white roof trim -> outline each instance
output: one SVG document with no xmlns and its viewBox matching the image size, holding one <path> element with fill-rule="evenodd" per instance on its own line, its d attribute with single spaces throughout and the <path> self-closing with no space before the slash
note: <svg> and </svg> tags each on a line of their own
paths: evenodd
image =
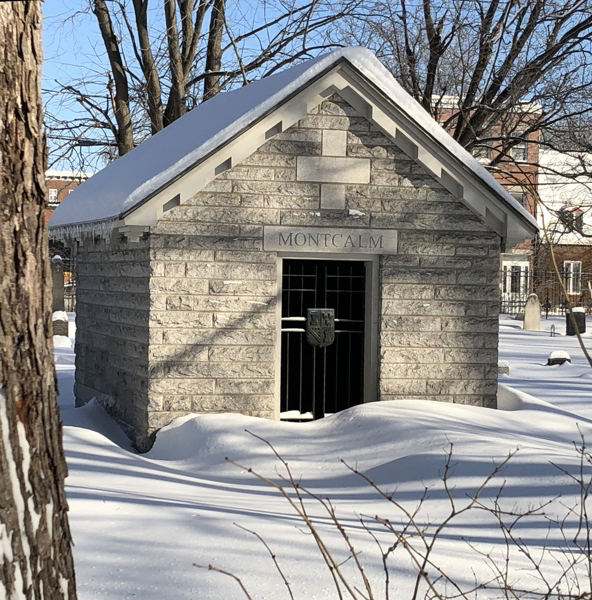
<svg viewBox="0 0 592 600">
<path fill-rule="evenodd" d="M 50 228 L 58 234 L 65 226 L 71 231 L 76 219 L 87 229 L 94 227 L 86 219 L 95 215 L 104 216 L 93 220 L 95 224 L 122 219 L 126 225 L 143 226 L 153 225 L 162 213 L 162 207 L 179 193 L 181 204 L 201 189 L 220 172 L 219 168 L 237 165 L 265 142 L 266 136 L 288 128 L 331 93 L 338 91 L 391 138 L 410 156 L 424 165 L 440 182 L 511 244 L 533 236 L 538 229 L 536 221 L 478 162 L 455 141 L 408 95 L 369 51 L 355 47 L 337 51 L 232 92 L 224 93 L 201 105 L 118 160 L 80 186 L 61 203 L 54 213 Z M 167 150 L 178 134 L 188 130 L 199 138 L 191 127 L 207 112 L 213 114 L 214 109 L 224 110 L 224 103 L 235 109 L 242 96 L 254 103 L 263 93 L 273 92 L 251 108 L 246 101 L 243 112 L 228 116 L 234 119 L 222 130 L 207 138 L 194 141 L 195 148 L 167 167 Z M 162 163 L 166 166 L 159 173 L 137 186 L 138 173 L 132 171 L 131 183 L 125 180 L 121 190 L 113 190 L 114 178 L 122 172 L 129 174 L 136 164 L 140 170 L 142 158 L 159 149 L 159 141 L 162 146 Z M 105 195 L 111 195 L 108 200 L 100 204 Z"/>
</svg>

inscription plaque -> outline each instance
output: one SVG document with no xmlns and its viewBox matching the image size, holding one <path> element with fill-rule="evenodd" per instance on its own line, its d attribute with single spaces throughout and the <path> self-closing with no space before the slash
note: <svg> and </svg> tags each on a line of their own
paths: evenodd
<svg viewBox="0 0 592 600">
<path fill-rule="evenodd" d="M 306 228 L 286 226 L 264 226 L 264 250 L 271 251 L 325 252 L 348 253 L 377 254 L 397 254 L 397 230 L 391 230 L 333 228 L 320 228 L 314 227 Z"/>
</svg>

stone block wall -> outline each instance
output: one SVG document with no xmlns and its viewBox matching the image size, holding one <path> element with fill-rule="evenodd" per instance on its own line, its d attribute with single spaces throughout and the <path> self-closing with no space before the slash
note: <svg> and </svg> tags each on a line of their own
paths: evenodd
<svg viewBox="0 0 592 600">
<path fill-rule="evenodd" d="M 145 438 L 148 428 L 147 412 L 150 408 L 148 388 L 149 312 L 150 306 L 149 281 L 153 273 L 147 240 L 134 243 L 120 242 L 87 243 L 80 249 L 77 261 L 76 368 L 75 394 L 77 407 L 95 397 L 121 425 L 141 449 L 150 444 Z"/>
<path fill-rule="evenodd" d="M 500 239 L 417 163 L 409 158 L 342 99 L 335 95 L 290 129 L 273 137 L 241 164 L 225 172 L 186 203 L 167 211 L 136 250 L 144 275 L 134 280 L 145 299 L 126 326 L 142 329 L 141 339 L 133 336 L 134 349 L 143 351 L 142 357 L 132 356 L 126 344 L 130 334 L 121 329 L 126 349 L 120 355 L 143 385 L 131 378 L 125 389 L 141 394 L 122 399 L 135 425 L 140 417 L 133 402 L 141 403 L 144 414 L 140 436 L 143 440 L 176 417 L 192 412 L 235 412 L 277 419 L 275 391 L 276 308 L 278 299 L 276 253 L 263 250 L 263 225 L 394 229 L 398 231 L 398 255 L 381 255 L 379 291 L 380 399 L 418 398 L 495 406 L 497 379 L 498 279 Z M 93 362 L 81 357 L 85 370 L 81 384 L 93 388 L 86 379 Z M 93 291 L 82 285 L 83 298 Z M 109 279 L 110 287 L 123 285 Z M 103 295 L 103 302 L 114 302 Z"/>
<path fill-rule="evenodd" d="M 211 236 L 212 223 L 204 223 L 205 236 L 194 235 L 201 230 L 197 205 L 190 205 L 178 211 L 179 220 L 168 219 L 157 225 L 150 239 L 152 266 L 160 275 L 152 278 L 150 285 L 152 308 L 150 313 L 149 388 L 152 407 L 148 417 L 150 431 L 157 429 L 179 416 L 192 412 L 239 412 L 247 415 L 275 418 L 275 315 L 277 284 L 275 255 L 261 251 L 261 244 L 252 225 L 232 225 L 235 229 L 231 233 Z M 201 218 L 220 218 L 222 231 L 227 208 L 208 207 Z M 161 225 L 168 230 L 175 229 L 178 235 L 160 235 Z M 203 196 L 204 202 L 213 197 L 206 191 Z M 247 209 L 247 218 L 254 215 L 251 209 Z"/>
</svg>

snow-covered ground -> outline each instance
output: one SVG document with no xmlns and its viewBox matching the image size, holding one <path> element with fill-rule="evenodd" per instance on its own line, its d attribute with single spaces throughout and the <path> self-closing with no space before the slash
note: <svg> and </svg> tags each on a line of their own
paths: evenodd
<svg viewBox="0 0 592 600">
<path fill-rule="evenodd" d="M 259 533 L 269 544 L 289 580 L 296 598 L 337 599 L 329 574 L 311 537 L 280 494 L 247 472 L 224 461 L 227 456 L 279 482 L 280 465 L 267 446 L 244 430 L 250 431 L 272 443 L 304 485 L 321 496 L 330 498 L 349 534 L 379 598 L 384 598 L 382 565 L 376 544 L 360 523 L 360 515 L 380 515 L 399 525 L 402 515 L 358 477 L 347 470 L 340 459 L 357 468 L 408 508 L 413 510 L 427 485 L 428 497 L 416 519 L 420 524 L 438 523 L 449 513 L 450 504 L 440 479 L 449 445 L 453 444 L 453 470 L 450 483 L 457 506 L 462 506 L 492 470 L 511 450 L 520 450 L 483 491 L 484 503 L 491 504 L 503 482 L 502 507 L 522 509 L 562 495 L 546 512 L 552 515 L 575 503 L 578 488 L 559 468 L 578 473 L 579 461 L 572 442 L 578 441 L 578 425 L 586 438 L 592 441 L 592 372 L 579 351 L 576 339 L 564 336 L 564 320 L 557 317 L 541 322 L 545 330 L 553 323 L 560 335 L 551 338 L 548 332 L 523 332 L 518 321 L 500 317 L 500 359 L 509 361 L 510 376 L 500 376 L 500 382 L 528 394 L 509 394 L 508 411 L 417 401 L 379 403 L 355 408 L 317 422 L 299 424 L 274 422 L 236 415 L 213 415 L 182 418 L 160 432 L 151 453 L 136 455 L 115 423 L 94 402 L 81 409 L 72 409 L 73 351 L 65 342 L 56 352 L 65 447 L 69 468 L 67 486 L 80 600 L 159 599 L 232 599 L 245 597 L 235 581 L 221 574 L 194 568 L 193 563 L 216 565 L 239 576 L 254 599 L 290 598 L 264 546 L 252 535 L 238 528 L 235 523 Z M 436 545 L 435 563 L 468 588 L 475 577 L 490 578 L 491 573 L 482 557 L 466 542 L 500 557 L 504 547 L 498 527 L 489 513 L 475 509 L 452 522 Z M 519 529 L 520 536 L 537 554 L 545 542 L 549 548 L 561 544 L 560 532 L 541 515 L 528 518 Z M 415 573 L 403 550 L 397 550 L 391 566 L 391 599 L 410 599 Z M 310 513 L 337 560 L 346 560 L 345 545 L 316 501 L 306 501 Z M 512 559 L 514 582 L 524 588 L 534 584 L 524 556 L 514 552 Z M 551 367 L 544 366 L 550 350 L 568 351 L 574 363 Z M 342 568 L 358 588 L 363 587 L 350 559 Z M 368 520 L 373 533 L 386 543 L 394 541 L 378 524 Z M 592 335 L 586 334 L 586 344 L 592 348 Z M 551 559 L 545 568 L 558 571 Z M 498 597 L 486 591 L 479 598 Z"/>
</svg>

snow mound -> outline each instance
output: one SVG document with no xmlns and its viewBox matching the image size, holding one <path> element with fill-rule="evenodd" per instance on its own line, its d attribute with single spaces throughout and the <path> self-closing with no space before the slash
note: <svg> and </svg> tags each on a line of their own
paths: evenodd
<svg viewBox="0 0 592 600">
<path fill-rule="evenodd" d="M 134 451 L 131 442 L 116 422 L 112 419 L 95 398 L 93 398 L 85 405 L 81 407 L 61 410 L 60 416 L 64 426 L 84 430 L 78 437 L 80 443 L 87 444 L 93 444 L 105 447 L 116 446 L 133 453 Z"/>
<path fill-rule="evenodd" d="M 72 348 L 72 342 L 70 338 L 66 336 L 58 335 L 53 335 L 53 345 L 54 349 L 57 348 Z"/>
<path fill-rule="evenodd" d="M 54 311 L 52 315 L 52 321 L 68 321 L 68 315 L 66 312 L 62 311 Z"/>
<path fill-rule="evenodd" d="M 537 410 L 544 409 L 552 411 L 558 411 L 557 407 L 550 403 L 539 399 L 527 393 L 503 384 L 498 384 L 497 405 L 498 410 L 505 411 L 532 410 Z"/>
</svg>

